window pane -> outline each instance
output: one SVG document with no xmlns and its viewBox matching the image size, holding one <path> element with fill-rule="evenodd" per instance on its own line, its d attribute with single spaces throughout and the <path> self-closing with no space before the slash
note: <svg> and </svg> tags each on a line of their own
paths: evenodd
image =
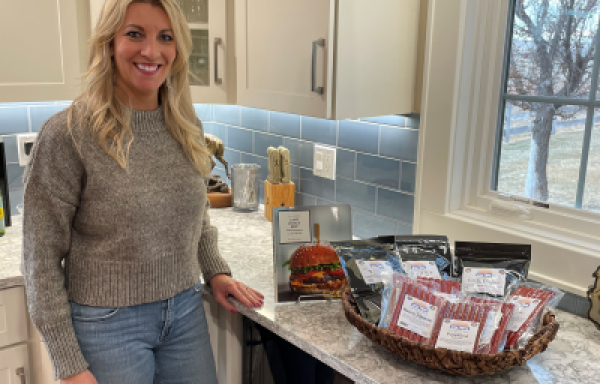
<svg viewBox="0 0 600 384">
<path fill-rule="evenodd" d="M 209 75 L 210 77 L 209 46 L 208 37 L 209 39 L 208 30 L 192 30 L 193 49 L 191 54 L 189 63 L 190 71 L 195 77 L 190 76 L 190 85 L 199 86 L 210 86 Z"/>
<path fill-rule="evenodd" d="M 506 103 L 498 176 L 498 192 L 527 197 L 573 207 L 575 203 L 586 112 L 587 108 L 578 106 L 563 106 L 556 109 L 553 104 L 511 101 Z"/>
<path fill-rule="evenodd" d="M 595 109 L 594 124 L 592 132 L 586 174 L 586 180 L 583 199 L 582 208 L 591 211 L 600 212 L 600 109 Z"/>
<path fill-rule="evenodd" d="M 208 23 L 208 0 L 177 0 L 178 3 L 188 22 L 189 23 Z"/>
<path fill-rule="evenodd" d="M 597 5 L 590 6 L 590 0 L 516 0 L 509 68 L 509 75 L 506 92 L 510 94 L 585 98 L 589 97 L 594 51 L 594 39 L 597 32 L 599 10 Z"/>
</svg>

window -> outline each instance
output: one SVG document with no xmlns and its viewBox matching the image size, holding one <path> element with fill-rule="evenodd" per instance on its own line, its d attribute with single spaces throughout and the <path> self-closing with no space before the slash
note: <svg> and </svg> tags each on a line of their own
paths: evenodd
<svg viewBox="0 0 600 384">
<path fill-rule="evenodd" d="M 573 12 L 564 12 L 560 23 L 559 0 L 429 0 L 422 106 L 415 199 L 414 232 L 444 234 L 453 242 L 460 240 L 524 243 L 532 245 L 533 259 L 529 277 L 583 296 L 592 280 L 591 275 L 600 263 L 600 211 L 592 207 L 600 196 L 599 159 L 600 144 L 594 120 L 600 120 L 600 98 L 597 94 L 599 69 L 594 59 L 582 64 L 581 58 L 592 51 L 600 53 L 600 41 L 594 41 L 600 22 L 597 0 L 570 0 L 564 4 L 574 3 Z M 504 194 L 526 196 L 525 189 L 532 133 L 518 131 L 529 129 L 540 112 L 548 108 L 554 109 L 549 138 L 547 170 L 548 208 L 506 200 Z M 572 25 L 585 32 L 571 32 L 568 45 L 581 47 L 574 51 L 564 45 L 552 51 L 545 45 L 546 52 L 556 55 L 550 66 L 543 69 L 551 81 L 545 91 L 540 88 L 541 66 L 531 64 L 533 39 L 546 39 L 550 36 L 565 37 L 564 29 L 536 28 L 537 35 L 529 40 L 519 28 L 525 25 L 516 16 L 517 1 L 522 1 L 526 12 L 540 5 L 549 4 L 540 14 L 531 13 L 533 22 L 553 26 L 563 25 L 572 17 Z M 568 187 L 564 195 L 558 187 L 556 177 L 568 178 Z M 510 208 L 529 210 L 530 216 L 510 216 Z M 568 137 L 562 144 L 580 148 L 566 150 L 554 144 L 562 137 Z M 575 76 L 577 69 L 579 78 L 575 87 L 567 81 Z M 557 164 L 569 170 L 566 174 L 556 171 Z M 578 193 L 580 180 L 584 180 L 583 194 Z M 581 13 L 582 4 L 594 5 Z M 503 134 L 508 123 L 508 143 Z M 583 149 L 587 140 L 590 145 L 586 154 Z M 506 213 L 493 207 L 507 207 Z M 586 178 L 580 178 L 580 169 Z M 572 59 L 573 65 L 564 64 Z"/>
<path fill-rule="evenodd" d="M 491 187 L 498 192 L 600 213 L 600 137 L 600 100 L 598 90 L 598 46 L 596 37 L 599 32 L 600 11 L 598 1 L 582 0 L 511 0 L 509 11 L 508 43 L 505 55 L 495 160 Z"/>
</svg>

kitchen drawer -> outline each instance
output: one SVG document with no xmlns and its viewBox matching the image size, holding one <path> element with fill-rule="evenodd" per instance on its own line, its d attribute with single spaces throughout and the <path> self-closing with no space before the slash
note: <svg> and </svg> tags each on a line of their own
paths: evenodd
<svg viewBox="0 0 600 384">
<path fill-rule="evenodd" d="M 0 348 L 21 342 L 26 341 L 28 337 L 27 326 L 28 323 L 27 318 L 24 287 L 17 287 L 3 290 L 0 290 Z"/>
<path fill-rule="evenodd" d="M 30 383 L 30 373 L 27 348 L 26 344 L 0 349 L 0 384 L 17 384 Z"/>
</svg>

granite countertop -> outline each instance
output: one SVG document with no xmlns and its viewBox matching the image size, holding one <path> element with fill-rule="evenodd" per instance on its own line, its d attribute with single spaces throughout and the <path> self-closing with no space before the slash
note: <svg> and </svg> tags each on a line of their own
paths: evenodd
<svg viewBox="0 0 600 384">
<path fill-rule="evenodd" d="M 235 302 L 238 311 L 309 353 L 358 383 L 505 383 L 596 383 L 600 374 L 600 367 L 596 362 L 600 357 L 600 332 L 587 320 L 562 311 L 555 311 L 561 328 L 556 338 L 545 352 L 536 356 L 524 366 L 511 369 L 495 375 L 472 378 L 455 377 L 405 361 L 366 338 L 346 321 L 340 301 L 275 304 L 274 299 L 271 223 L 266 220 L 263 212 L 239 213 L 229 208 L 211 209 L 211 221 L 219 230 L 219 245 L 222 255 L 229 263 L 235 278 L 260 291 L 265 295 L 265 305 L 260 309 L 249 309 Z M 7 236 L 0 238 L 0 288 L 22 284 L 23 280 L 19 268 L 21 255 L 20 220 L 16 217 L 14 226 L 7 229 Z"/>
</svg>

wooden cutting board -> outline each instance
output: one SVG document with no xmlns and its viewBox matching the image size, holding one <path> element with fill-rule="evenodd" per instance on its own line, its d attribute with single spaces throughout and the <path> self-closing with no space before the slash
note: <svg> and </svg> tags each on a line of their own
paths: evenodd
<svg viewBox="0 0 600 384">
<path fill-rule="evenodd" d="M 232 206 L 232 189 L 228 193 L 216 192 L 207 193 L 208 198 L 211 204 L 211 207 L 214 208 L 228 207 Z"/>
</svg>

